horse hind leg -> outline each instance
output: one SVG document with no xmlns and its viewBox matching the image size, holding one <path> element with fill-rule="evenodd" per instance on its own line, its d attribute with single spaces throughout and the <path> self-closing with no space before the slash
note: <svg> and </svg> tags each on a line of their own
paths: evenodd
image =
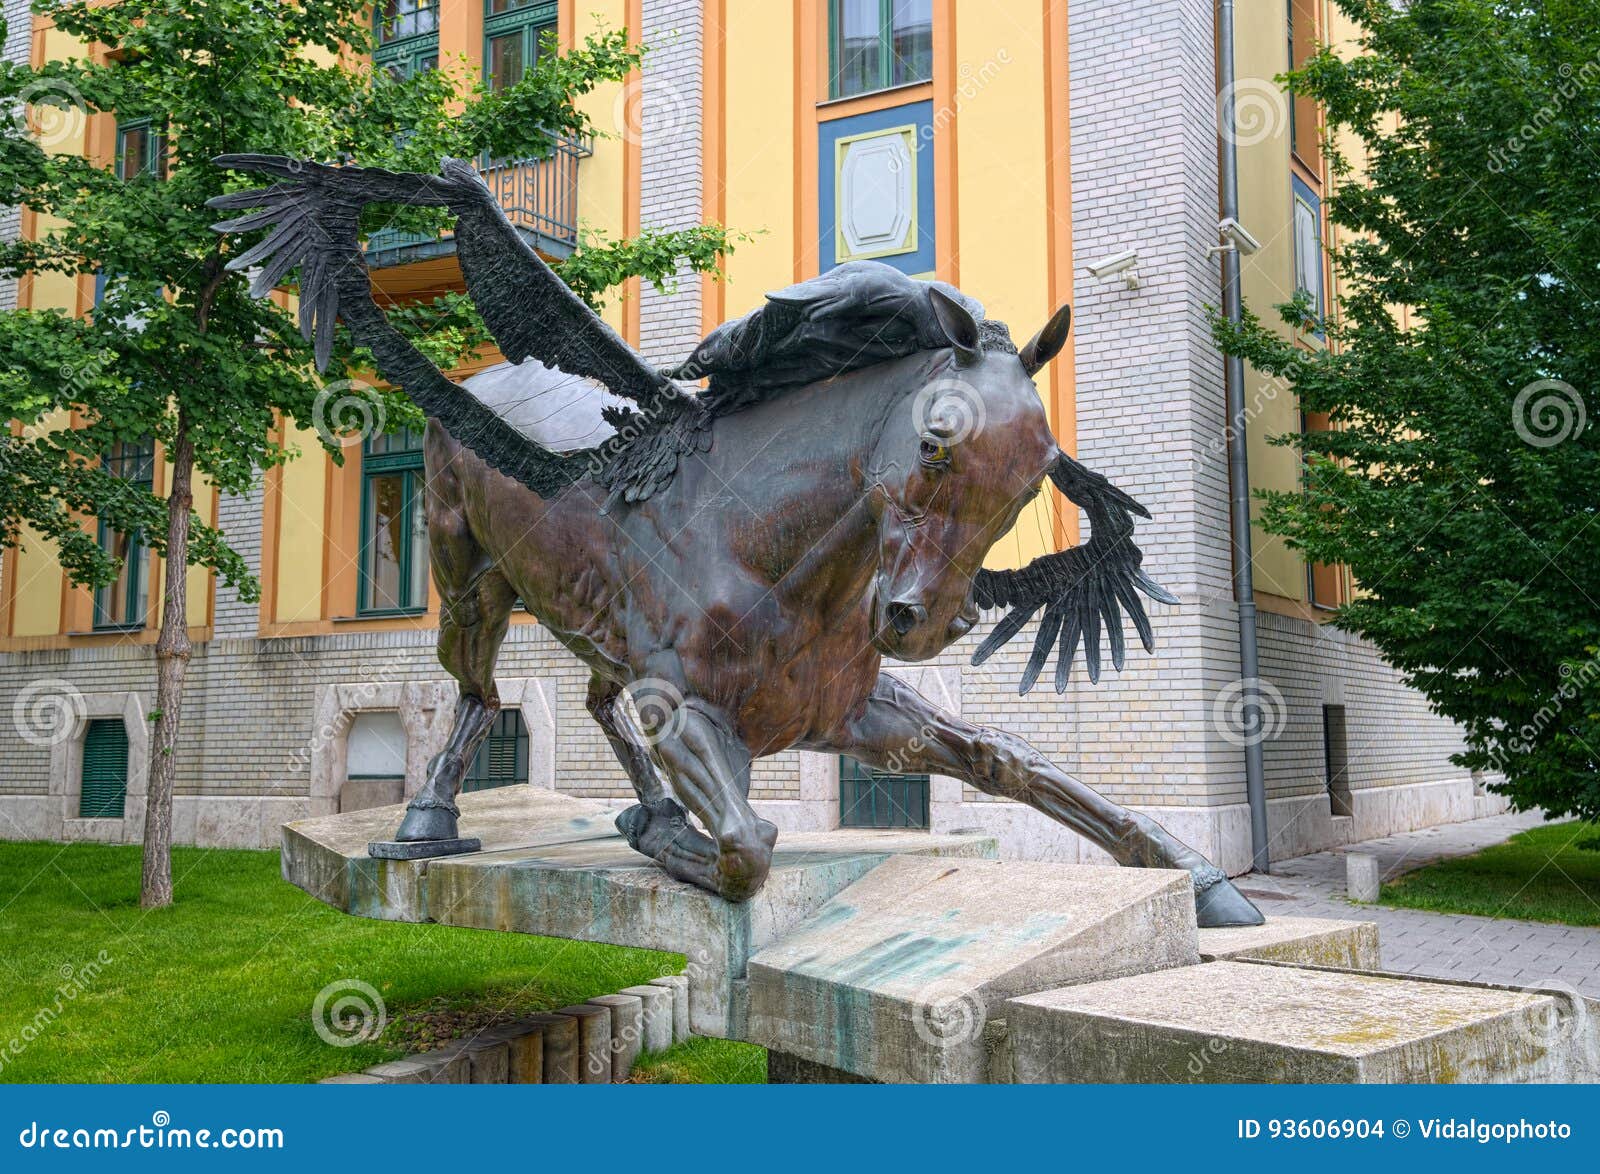
<svg viewBox="0 0 1600 1174">
<path fill-rule="evenodd" d="M 403 842 L 456 838 L 459 812 L 456 802 L 466 771 L 499 713 L 500 702 L 494 680 L 494 667 L 517 596 L 467 530 L 465 520 L 447 492 L 438 492 L 430 477 L 429 534 L 433 574 L 441 594 L 439 661 L 459 683 L 459 695 L 453 725 L 445 747 L 430 761 L 426 781 L 410 804 L 395 838 Z"/>
</svg>

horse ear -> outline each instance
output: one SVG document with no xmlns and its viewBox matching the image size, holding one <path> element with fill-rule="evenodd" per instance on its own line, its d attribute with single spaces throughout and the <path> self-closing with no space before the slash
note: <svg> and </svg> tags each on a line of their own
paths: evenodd
<svg viewBox="0 0 1600 1174">
<path fill-rule="evenodd" d="M 978 324 L 966 307 L 936 287 L 931 287 L 929 294 L 935 318 L 956 353 L 958 362 L 963 364 L 976 361 L 981 355 L 981 342 Z"/>
<path fill-rule="evenodd" d="M 1064 304 L 1059 307 L 1041 330 L 1019 351 L 1019 357 L 1030 378 L 1060 353 L 1068 338 L 1072 314 L 1070 305 Z"/>
</svg>

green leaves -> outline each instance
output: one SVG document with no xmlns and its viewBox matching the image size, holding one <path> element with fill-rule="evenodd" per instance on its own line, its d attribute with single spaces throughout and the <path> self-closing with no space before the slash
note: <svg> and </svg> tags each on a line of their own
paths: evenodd
<svg viewBox="0 0 1600 1174">
<path fill-rule="evenodd" d="M 22 421 L 23 436 L 5 440 L 0 481 L 0 534 L 29 525 L 57 546 L 66 573 L 79 583 L 106 583 L 117 569 L 80 524 L 86 514 L 144 534 L 159 549 L 168 530 L 164 502 L 96 470 L 97 456 L 115 442 L 152 436 L 172 447 L 181 429 L 193 446 L 195 469 L 224 493 L 244 493 L 262 470 L 290 456 L 270 438 L 280 417 L 313 427 L 322 389 L 292 316 L 275 302 L 248 298 L 245 276 L 225 273 L 227 244 L 212 231 L 207 199 L 253 182 L 210 165 L 217 154 L 251 151 L 432 172 L 442 156 L 532 158 L 549 153 L 552 134 L 584 138 L 600 133 L 571 100 L 637 70 L 643 51 L 621 30 L 597 33 L 568 53 L 549 52 L 514 86 L 492 95 L 464 62 L 398 79 L 362 60 L 372 47 L 369 0 L 302 0 L 292 5 L 243 0 L 67 0 L 50 8 L 58 29 L 111 50 L 108 58 L 48 62 L 32 70 L 0 61 L 0 110 L 16 99 L 35 103 L 34 135 L 0 116 L 0 204 L 22 203 L 46 215 L 40 239 L 0 246 L 0 272 L 97 275 L 103 293 L 89 317 L 39 310 L 0 313 L 0 417 Z M 681 270 L 712 272 L 732 241 L 724 229 L 705 227 L 583 246 L 563 268 L 582 296 L 598 306 L 609 290 L 636 276 L 661 284 Z M 489 339 L 470 301 L 458 293 L 393 308 L 395 324 L 446 370 L 480 350 Z M 106 162 L 67 154 L 90 117 L 147 117 L 166 136 L 165 177 L 144 173 L 124 180 Z M 253 599 L 256 589 L 248 568 L 222 535 L 194 519 L 184 560 L 213 568 Z M 367 227 L 432 232 L 443 222 L 431 211 L 382 209 Z M 369 359 L 342 337 L 328 380 L 361 380 Z M 421 424 L 410 403 L 395 395 L 384 402 L 389 424 Z M 83 426 L 54 432 L 69 411 Z"/>
<path fill-rule="evenodd" d="M 1600 406 L 1600 117 L 1600 29 L 1591 3 L 1567 0 L 1517 7 L 1484 0 L 1421 0 L 1399 7 L 1376 0 L 1337 0 L 1364 28 L 1362 55 L 1346 62 L 1325 51 L 1287 80 L 1324 105 L 1330 125 L 1360 144 L 1324 205 L 1343 245 L 1333 257 L 1343 294 L 1324 351 L 1307 351 L 1251 316 L 1236 330 L 1214 321 L 1219 346 L 1290 382 L 1306 411 L 1329 413 L 1336 429 L 1275 438 L 1298 449 L 1307 464 L 1303 491 L 1260 493 L 1264 524 L 1314 561 L 1350 565 L 1362 593 L 1338 617 L 1339 624 L 1368 638 L 1467 737 L 1461 765 L 1503 774 L 1513 802 L 1561 814 L 1600 815 L 1600 661 L 1600 596 L 1589 569 L 1600 564 L 1600 446 L 1591 419 Z M 1284 321 L 1298 325 L 1301 309 L 1285 305 Z"/>
</svg>

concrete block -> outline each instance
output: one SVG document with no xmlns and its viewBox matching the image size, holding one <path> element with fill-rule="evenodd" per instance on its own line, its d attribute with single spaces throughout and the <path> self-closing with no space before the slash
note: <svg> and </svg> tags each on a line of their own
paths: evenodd
<svg viewBox="0 0 1600 1174">
<path fill-rule="evenodd" d="M 1351 901 L 1373 903 L 1378 900 L 1381 884 L 1380 866 L 1377 858 L 1367 853 L 1345 853 L 1347 878 L 1347 895 Z"/>
<path fill-rule="evenodd" d="M 689 985 L 687 977 L 680 975 L 671 975 L 651 980 L 651 984 L 668 988 L 673 993 L 673 1042 L 682 1042 L 690 1037 L 689 1002 Z"/>
<path fill-rule="evenodd" d="M 374 860 L 367 855 L 367 843 L 390 836 L 404 813 L 402 807 L 382 807 L 297 821 L 283 827 L 283 876 L 322 901 L 353 914 L 390 920 L 421 921 L 663 950 L 688 956 L 690 1026 L 698 1034 L 729 1036 L 738 1021 L 734 985 L 743 978 L 750 954 L 801 922 L 831 897 L 896 853 L 983 859 L 996 854 L 990 837 L 857 830 L 788 834 L 781 837 L 767 884 L 751 901 L 735 904 L 674 880 L 630 848 L 612 825 L 616 814 L 611 804 L 531 787 L 511 787 L 461 795 L 460 835 L 482 840 L 483 852 L 431 861 Z"/>
<path fill-rule="evenodd" d="M 1264 925 L 1250 927 L 1200 929 L 1198 933 L 1201 961 L 1274 961 L 1303 965 L 1326 966 L 1365 970 L 1380 970 L 1378 927 L 1372 922 L 1300 917 L 1269 917 Z"/>
<path fill-rule="evenodd" d="M 382 1078 L 364 1073 L 355 1073 L 332 1076 L 318 1081 L 319 1084 L 349 1084 L 380 1085 L 386 1083 Z"/>
<path fill-rule="evenodd" d="M 612 1079 L 612 1014 L 610 1008 L 592 1003 L 561 1008 L 555 1013 L 572 1017 L 578 1024 L 578 1049 L 579 1083 L 610 1083 Z"/>
<path fill-rule="evenodd" d="M 506 1084 L 509 1079 L 509 1053 L 506 1041 L 483 1035 L 479 1035 L 462 1042 L 459 1046 L 468 1063 L 468 1083 L 479 1084 Z"/>
<path fill-rule="evenodd" d="M 525 1019 L 499 1025 L 483 1033 L 485 1037 L 503 1040 L 507 1048 L 507 1082 L 517 1084 L 543 1084 L 543 1028 L 537 1021 Z"/>
<path fill-rule="evenodd" d="M 637 995 L 642 1001 L 642 1051 L 654 1053 L 665 1051 L 673 1043 L 673 994 L 669 989 L 651 984 L 627 987 L 618 993 L 628 995 Z"/>
<path fill-rule="evenodd" d="M 366 1070 L 367 1074 L 377 1076 L 386 1083 L 423 1084 L 447 1084 L 468 1083 L 470 1078 L 470 1062 L 459 1049 L 448 1047 L 434 1051 L 416 1054 L 401 1059 L 380 1064 Z"/>
<path fill-rule="evenodd" d="M 529 1019 L 539 1026 L 541 1034 L 543 1083 L 580 1083 L 579 1058 L 579 1022 L 570 1016 L 556 1015 L 539 1015 Z"/>
<path fill-rule="evenodd" d="M 1006 1012 L 1018 1082 L 1109 1083 L 1537 1083 L 1559 1081 L 1571 1071 L 1570 1042 L 1551 1039 L 1537 1027 L 1556 1011 L 1549 995 L 1443 982 L 1256 963 L 1212 962 L 1020 996 L 1007 1003 Z"/>
<path fill-rule="evenodd" d="M 611 1016 L 611 1054 L 612 1058 L 611 1079 L 615 1082 L 622 1082 L 630 1075 L 635 1061 L 643 1049 L 644 1023 L 643 1001 L 638 995 L 620 993 L 596 997 L 590 1003 L 609 1009 Z"/>
<path fill-rule="evenodd" d="M 816 916 L 750 961 L 748 1039 L 772 1050 L 883 1082 L 982 1082 L 988 1071 L 983 1028 L 1007 998 L 1050 987 L 1199 962 L 1192 883 L 1187 872 L 1035 863 L 895 857 L 827 903 Z"/>
</svg>

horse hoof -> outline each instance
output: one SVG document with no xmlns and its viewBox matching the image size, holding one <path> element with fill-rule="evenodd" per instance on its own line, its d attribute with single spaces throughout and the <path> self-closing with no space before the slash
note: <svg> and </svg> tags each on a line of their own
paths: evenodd
<svg viewBox="0 0 1600 1174">
<path fill-rule="evenodd" d="M 631 806 L 617 816 L 615 826 L 633 849 L 653 858 L 673 840 L 681 836 L 688 827 L 687 812 L 672 798 L 664 798 L 649 804 L 642 803 Z"/>
<path fill-rule="evenodd" d="M 394 837 L 396 841 L 407 842 L 455 839 L 458 835 L 457 815 L 445 807 L 431 806 L 427 807 L 409 807 L 399 829 Z"/>
<path fill-rule="evenodd" d="M 1196 876 L 1196 901 L 1197 923 L 1200 928 L 1242 927 L 1261 925 L 1266 920 L 1258 908 L 1218 871 L 1215 877 Z"/>
</svg>

